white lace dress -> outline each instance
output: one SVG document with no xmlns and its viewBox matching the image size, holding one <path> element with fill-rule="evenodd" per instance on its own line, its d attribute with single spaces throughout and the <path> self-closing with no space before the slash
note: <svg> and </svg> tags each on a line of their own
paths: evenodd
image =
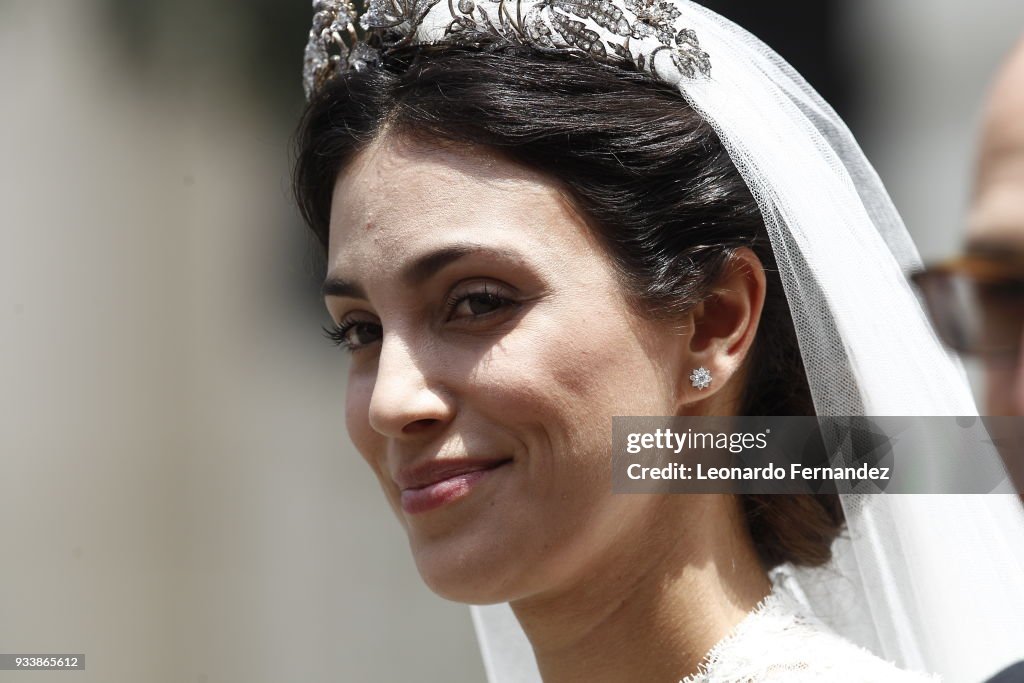
<svg viewBox="0 0 1024 683">
<path fill-rule="evenodd" d="M 940 677 L 902 670 L 836 634 L 812 614 L 780 583 L 776 583 L 768 596 L 707 654 L 698 672 L 683 679 L 679 683 L 801 683 L 813 681 L 828 681 L 832 683 L 939 683 Z"/>
</svg>

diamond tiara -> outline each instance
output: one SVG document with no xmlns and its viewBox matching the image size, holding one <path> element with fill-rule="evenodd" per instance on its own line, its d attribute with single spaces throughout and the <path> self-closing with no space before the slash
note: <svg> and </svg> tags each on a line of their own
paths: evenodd
<svg viewBox="0 0 1024 683">
<path fill-rule="evenodd" d="M 523 45 L 541 52 L 576 53 L 618 65 L 625 64 L 664 78 L 663 70 L 689 78 L 710 75 L 710 57 L 701 48 L 697 35 L 689 28 L 676 26 L 681 15 L 678 0 L 368 0 L 365 12 L 360 16 L 350 0 L 313 0 L 314 16 L 305 53 L 304 83 L 307 100 L 312 98 L 329 80 L 349 70 L 360 71 L 380 64 L 388 52 L 404 45 L 427 44 L 478 45 Z"/>
</svg>

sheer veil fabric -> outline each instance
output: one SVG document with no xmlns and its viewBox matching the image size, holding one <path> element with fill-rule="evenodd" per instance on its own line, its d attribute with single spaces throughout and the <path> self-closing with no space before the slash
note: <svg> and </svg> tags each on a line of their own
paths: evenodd
<svg viewBox="0 0 1024 683">
<path fill-rule="evenodd" d="M 712 62 L 710 78 L 689 78 L 668 58 L 654 60 L 657 76 L 679 87 L 681 95 L 714 127 L 761 208 L 790 306 L 816 410 L 820 416 L 871 415 L 978 415 L 962 369 L 937 340 L 905 275 L 920 263 L 916 248 L 880 180 L 842 120 L 783 59 L 745 30 L 693 2 L 674 2 L 680 13 L 675 26 L 692 28 Z M 903 668 L 938 673 L 946 681 L 980 681 L 1024 655 L 1024 514 L 1014 495 L 874 495 L 865 493 L 842 496 L 849 531 L 835 543 L 833 562 L 820 569 L 790 569 L 789 573 L 810 610 L 835 632 Z M 494 683 L 539 682 L 531 648 L 508 605 L 471 607 L 488 677 Z"/>
<path fill-rule="evenodd" d="M 978 415 L 961 366 L 939 343 L 905 275 L 920 265 L 917 251 L 885 189 L 841 119 L 785 61 L 745 30 L 691 1 L 670 0 L 369 0 L 362 28 L 415 44 L 463 42 L 477 34 L 509 38 L 545 49 L 573 49 L 630 62 L 670 84 L 713 126 L 761 208 L 788 301 L 818 416 L 966 416 Z M 877 495 L 866 492 L 842 496 L 848 531 L 835 543 L 833 562 L 819 569 L 783 569 L 790 590 L 816 617 L 842 637 L 903 668 L 940 674 L 945 681 L 978 682 L 1024 656 L 1024 513 L 1015 495 Z M 530 645 L 507 604 L 470 607 L 490 682 L 521 683 L 540 681 Z M 318 14 L 307 55 L 307 94 L 334 69 L 365 68 L 379 57 L 378 48 L 360 44 L 331 58 L 327 46 L 339 47 L 344 32 L 354 33 L 351 5 L 335 0 L 317 0 Z M 837 440 L 827 445 L 844 457 L 849 445 Z"/>
</svg>

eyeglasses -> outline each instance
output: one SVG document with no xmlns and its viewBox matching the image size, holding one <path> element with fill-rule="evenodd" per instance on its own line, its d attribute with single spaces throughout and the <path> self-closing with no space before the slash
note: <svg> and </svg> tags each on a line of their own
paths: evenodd
<svg viewBox="0 0 1024 683">
<path fill-rule="evenodd" d="M 912 280 L 921 292 L 936 331 L 944 343 L 959 353 L 987 357 L 1019 354 L 1024 323 L 1024 263 L 1018 262 L 1019 257 L 1008 258 L 1005 253 L 991 254 L 970 254 L 931 267 L 911 275 Z"/>
</svg>

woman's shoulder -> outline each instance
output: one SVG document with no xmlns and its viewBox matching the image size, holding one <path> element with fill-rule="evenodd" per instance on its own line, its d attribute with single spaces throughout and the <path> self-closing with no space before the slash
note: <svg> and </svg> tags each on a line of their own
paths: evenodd
<svg viewBox="0 0 1024 683">
<path fill-rule="evenodd" d="M 892 682 L 897 683 L 939 683 L 940 679 L 936 676 L 904 670 L 834 633 L 783 591 L 774 590 L 732 632 L 709 652 L 698 673 L 683 679 L 680 683 L 746 683 L 750 681 L 769 683 L 796 683 L 826 680 L 836 683 Z"/>
</svg>

